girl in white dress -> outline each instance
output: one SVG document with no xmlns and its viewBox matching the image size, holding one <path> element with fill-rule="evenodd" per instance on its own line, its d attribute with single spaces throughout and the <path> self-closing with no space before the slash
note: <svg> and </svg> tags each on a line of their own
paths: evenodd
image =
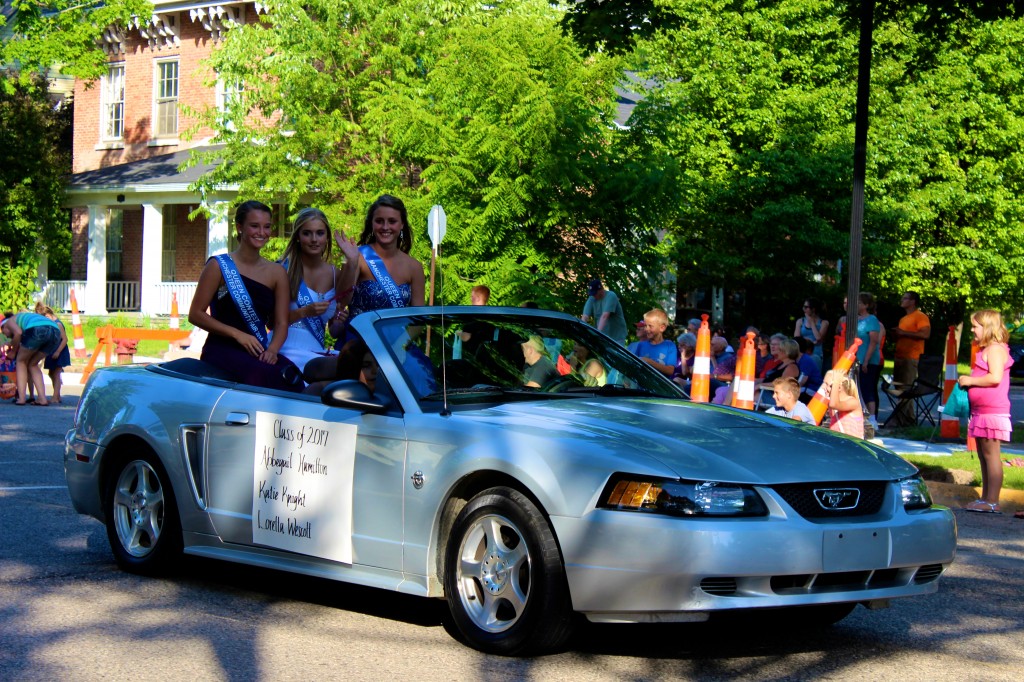
<svg viewBox="0 0 1024 682">
<path fill-rule="evenodd" d="M 330 262 L 332 246 L 328 218 L 317 208 L 306 208 L 299 212 L 294 222 L 291 239 L 282 259 L 282 264 L 287 270 L 291 296 L 288 336 L 280 352 L 303 370 L 309 360 L 333 352 L 325 349 L 325 329 L 339 307 L 343 308 L 349 302 L 356 279 L 359 274 L 360 253 L 354 242 L 338 230 L 334 232 L 334 239 L 345 256 L 345 262 L 340 271 Z"/>
</svg>

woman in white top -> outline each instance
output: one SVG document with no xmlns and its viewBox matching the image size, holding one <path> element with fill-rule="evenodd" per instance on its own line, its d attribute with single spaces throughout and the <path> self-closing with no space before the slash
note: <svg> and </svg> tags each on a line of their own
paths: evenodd
<svg viewBox="0 0 1024 682">
<path fill-rule="evenodd" d="M 348 304 L 359 271 L 360 253 L 354 242 L 341 232 L 335 230 L 334 239 L 345 256 L 345 263 L 339 272 L 331 262 L 331 243 L 329 222 L 323 212 L 315 208 L 307 208 L 300 211 L 295 219 L 291 238 L 282 260 L 288 276 L 291 297 L 288 336 L 280 351 L 302 370 L 311 359 L 333 352 L 325 349 L 325 329 L 337 310 Z"/>
</svg>

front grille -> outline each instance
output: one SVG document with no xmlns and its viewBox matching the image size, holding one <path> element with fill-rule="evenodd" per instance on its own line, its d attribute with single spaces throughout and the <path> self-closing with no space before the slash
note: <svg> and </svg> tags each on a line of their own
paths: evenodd
<svg viewBox="0 0 1024 682">
<path fill-rule="evenodd" d="M 839 482 L 782 484 L 771 487 L 799 514 L 807 519 L 864 516 L 878 513 L 884 498 L 888 482 L 882 481 L 868 481 L 850 482 Z M 847 489 L 852 488 L 859 491 L 860 496 L 856 506 L 850 509 L 826 509 L 814 497 L 814 490 L 831 489 Z"/>
<path fill-rule="evenodd" d="M 727 577 L 721 578 L 706 578 L 701 581 L 701 589 L 706 593 L 717 596 L 730 596 L 734 595 L 737 589 L 737 584 L 735 578 Z"/>
<path fill-rule="evenodd" d="M 914 582 L 917 584 L 924 584 L 935 580 L 940 576 L 943 571 L 942 565 L 938 564 L 926 565 L 919 568 L 914 577 Z"/>
<path fill-rule="evenodd" d="M 768 579 L 771 593 L 780 596 L 789 596 L 815 594 L 829 594 L 905 587 L 912 582 L 918 584 L 936 580 L 943 571 L 942 565 L 925 565 L 927 566 L 810 574 L 799 574 L 764 576 L 720 576 L 704 578 L 699 585 L 703 592 L 718 597 L 765 597 L 764 580 Z"/>
</svg>

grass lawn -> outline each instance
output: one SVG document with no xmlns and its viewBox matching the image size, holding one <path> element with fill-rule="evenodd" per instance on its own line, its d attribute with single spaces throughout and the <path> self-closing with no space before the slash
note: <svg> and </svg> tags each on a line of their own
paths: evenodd
<svg viewBox="0 0 1024 682">
<path fill-rule="evenodd" d="M 82 322 L 83 333 L 87 354 L 93 354 L 98 343 L 97 329 L 108 324 L 120 328 L 169 329 L 169 322 L 167 318 L 152 318 L 145 316 L 123 314 L 114 316 L 98 317 L 83 317 Z M 136 355 L 160 358 L 168 349 L 168 342 L 156 340 L 139 341 Z M 68 332 L 68 344 L 73 348 L 73 331 L 69 314 L 62 319 Z M 88 358 L 75 358 L 72 354 L 72 367 L 83 367 L 88 363 Z M 193 326 L 182 316 L 179 322 L 180 329 L 191 330 Z M 116 363 L 117 359 L 112 351 L 111 363 Z M 101 351 L 101 357 L 97 359 L 97 364 L 102 365 L 103 360 Z"/>
<path fill-rule="evenodd" d="M 947 457 L 939 457 L 924 455 L 900 455 L 920 469 L 927 476 L 928 471 L 956 469 L 974 472 L 973 486 L 981 487 L 980 466 L 978 455 L 961 450 Z M 1014 466 L 1004 466 L 1003 489 L 1024 490 L 1024 467 Z M 1002 457 L 1004 461 L 1019 458 L 1018 455 L 1003 452 Z"/>
</svg>

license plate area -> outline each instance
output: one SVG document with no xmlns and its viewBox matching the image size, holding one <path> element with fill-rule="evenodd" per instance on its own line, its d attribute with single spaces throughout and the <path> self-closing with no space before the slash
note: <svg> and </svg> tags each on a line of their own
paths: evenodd
<svg viewBox="0 0 1024 682">
<path fill-rule="evenodd" d="M 831 572 L 870 570 L 887 568 L 891 561 L 891 536 L 887 529 L 872 528 L 864 529 L 826 531 L 823 536 L 823 572 Z"/>
</svg>

